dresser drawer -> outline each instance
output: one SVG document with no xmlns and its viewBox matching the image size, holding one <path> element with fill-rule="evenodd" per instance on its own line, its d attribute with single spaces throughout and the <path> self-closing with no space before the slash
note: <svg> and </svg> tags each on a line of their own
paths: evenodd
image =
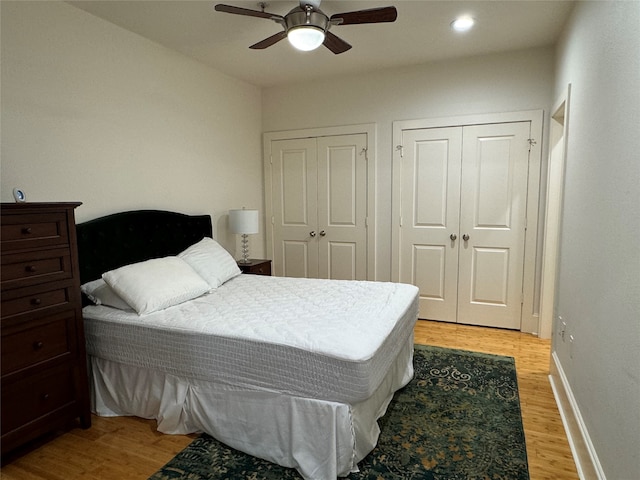
<svg viewBox="0 0 640 480">
<path fill-rule="evenodd" d="M 75 320 L 75 311 L 71 310 L 50 317 L 46 317 L 35 321 L 26 322 L 7 328 L 3 328 L 1 343 L 1 372 L 3 376 L 17 371 L 52 359 L 66 355 L 70 357 L 75 349 L 73 342 L 75 332 L 73 328 Z"/>
<path fill-rule="evenodd" d="M 3 252 L 7 252 L 13 250 L 68 244 L 69 240 L 67 217 L 65 212 L 53 212 L 51 213 L 32 213 L 20 215 L 3 215 L 1 229 L 1 247 Z"/>
<path fill-rule="evenodd" d="M 3 384 L 1 399 L 2 423 L 2 431 L 3 435 L 41 417 L 45 416 L 69 404 L 74 402 L 75 391 L 73 377 L 73 369 L 69 364 L 43 370 L 34 375 L 24 378 L 19 381 Z"/>
<path fill-rule="evenodd" d="M 70 305 L 78 295 L 74 295 L 74 290 L 72 285 L 62 285 L 59 283 L 53 283 L 18 289 L 11 290 L 3 292 L 2 307 L 2 318 L 3 328 L 6 321 L 12 317 L 20 315 L 36 313 L 47 314 L 46 310 L 51 309 L 51 314 Z"/>
<path fill-rule="evenodd" d="M 2 290 L 4 290 L 71 278 L 73 274 L 72 270 L 70 250 L 66 248 L 57 248 L 3 255 L 2 259 L 2 268 L 0 272 Z"/>
</svg>

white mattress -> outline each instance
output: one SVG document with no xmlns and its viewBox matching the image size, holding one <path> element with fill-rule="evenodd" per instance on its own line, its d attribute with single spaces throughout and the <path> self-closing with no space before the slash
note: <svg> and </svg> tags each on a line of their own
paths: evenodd
<svg viewBox="0 0 640 480">
<path fill-rule="evenodd" d="M 366 399 L 374 393 L 412 332 L 417 316 L 418 289 L 411 285 L 393 283 L 304 279 L 250 275 L 240 275 L 209 294 L 177 306 L 145 316 L 101 306 L 88 306 L 83 309 L 88 353 L 92 356 L 128 365 L 147 368 L 170 374 L 246 388 L 263 390 L 338 402 L 355 403 Z"/>
</svg>

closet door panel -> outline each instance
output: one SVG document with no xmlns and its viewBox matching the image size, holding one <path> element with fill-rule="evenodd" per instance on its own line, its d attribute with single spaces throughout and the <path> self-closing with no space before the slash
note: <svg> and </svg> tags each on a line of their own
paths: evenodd
<svg viewBox="0 0 640 480">
<path fill-rule="evenodd" d="M 311 278 L 310 271 L 314 270 L 309 261 L 309 256 L 315 256 L 309 250 L 309 243 L 306 241 L 282 241 L 281 244 L 282 251 L 275 257 L 281 259 L 282 270 L 284 271 L 284 276 L 302 278 Z"/>
<path fill-rule="evenodd" d="M 460 247 L 459 296 L 458 317 L 466 323 L 520 329 L 525 231 L 526 199 L 528 176 L 528 143 L 530 122 L 518 122 L 464 127 L 463 142 L 462 183 L 460 209 L 460 232 L 463 237 Z"/>
<path fill-rule="evenodd" d="M 317 138 L 318 158 L 318 200 L 317 204 L 318 214 L 318 234 L 319 278 L 359 280 L 367 280 L 367 160 L 366 156 L 367 136 L 362 134 L 321 137 Z"/>
<path fill-rule="evenodd" d="M 402 145 L 403 149 L 401 182 L 402 194 L 401 202 L 400 267 L 400 281 L 417 285 L 420 290 L 420 301 L 419 314 L 421 318 L 456 322 L 458 267 L 458 239 L 462 132 L 460 128 L 434 128 L 403 131 Z"/>
<path fill-rule="evenodd" d="M 309 244 L 315 240 L 317 224 L 317 152 L 315 139 L 295 139 L 293 140 L 280 140 L 272 142 L 272 180 L 275 194 L 273 198 L 274 260 L 274 274 L 280 276 L 303 277 L 317 277 L 317 247 Z"/>
</svg>

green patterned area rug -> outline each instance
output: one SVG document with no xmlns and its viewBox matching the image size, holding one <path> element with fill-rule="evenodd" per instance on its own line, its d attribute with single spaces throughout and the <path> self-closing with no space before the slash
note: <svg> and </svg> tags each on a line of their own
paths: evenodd
<svg viewBox="0 0 640 480">
<path fill-rule="evenodd" d="M 384 417 L 379 420 L 381 431 L 377 447 L 359 464 L 360 472 L 350 474 L 347 478 L 351 480 L 390 480 L 394 479 L 447 480 L 529 480 L 524 432 L 522 425 L 514 358 L 465 351 L 416 345 L 414 359 L 415 375 L 410 384 L 396 394 Z M 229 448 L 207 435 L 202 435 L 148 480 L 214 480 L 230 479 L 278 480 L 301 479 L 297 472 L 245 454 Z"/>
</svg>

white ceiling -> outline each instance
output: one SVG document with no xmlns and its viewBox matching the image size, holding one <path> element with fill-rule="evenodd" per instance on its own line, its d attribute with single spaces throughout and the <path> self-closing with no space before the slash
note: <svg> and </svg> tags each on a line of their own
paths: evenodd
<svg viewBox="0 0 640 480">
<path fill-rule="evenodd" d="M 551 45 L 556 42 L 570 13 L 574 2 L 562 0 L 461 1 L 455 0 L 436 1 L 410 0 L 323 0 L 320 8 L 329 16 L 337 13 L 393 5 L 398 9 L 398 19 L 392 23 L 334 26 L 331 31 L 352 45 L 353 49 L 336 56 L 324 47 L 311 52 L 298 52 L 284 40 L 264 50 L 250 50 L 249 46 L 281 30 L 281 26 L 267 19 L 216 12 L 213 7 L 219 2 L 260 11 L 259 1 L 121 0 L 68 1 L 68 3 L 174 50 L 182 53 L 227 74 L 259 86 L 269 86 L 420 64 L 432 61 Z M 451 30 L 450 23 L 457 15 L 468 14 L 476 19 L 476 28 L 462 35 Z M 267 2 L 266 12 L 284 15 L 297 4 L 297 0 Z"/>
</svg>

